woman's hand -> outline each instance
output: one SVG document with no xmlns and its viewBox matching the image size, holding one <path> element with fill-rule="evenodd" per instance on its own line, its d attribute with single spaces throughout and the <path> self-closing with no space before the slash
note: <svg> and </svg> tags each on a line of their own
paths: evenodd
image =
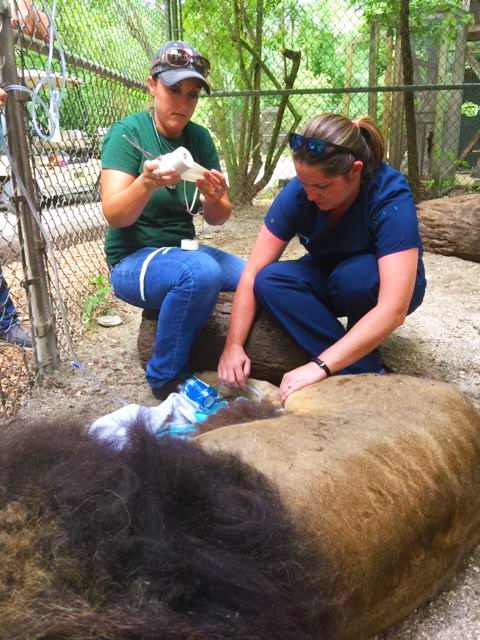
<svg viewBox="0 0 480 640">
<path fill-rule="evenodd" d="M 328 376 L 326 374 L 316 363 L 310 362 L 287 372 L 283 377 L 279 389 L 279 395 L 282 405 L 292 393 L 308 385 L 310 385 L 323 380 Z"/>
<path fill-rule="evenodd" d="M 220 358 L 217 372 L 218 380 L 231 387 L 244 387 L 247 378 L 249 377 L 251 368 L 251 362 L 241 345 L 235 344 L 230 346 L 226 346 Z"/>
<path fill-rule="evenodd" d="M 159 168 L 160 166 L 160 159 L 156 159 L 152 160 L 148 160 L 144 163 L 142 176 L 145 188 L 152 191 L 163 186 L 175 186 L 182 178 L 176 173 L 174 169 L 163 170 Z"/>
<path fill-rule="evenodd" d="M 196 183 L 200 193 L 200 199 L 203 203 L 220 201 L 227 193 L 228 189 L 225 178 L 222 173 L 214 169 L 204 172 L 203 178 L 197 180 Z"/>
<path fill-rule="evenodd" d="M 224 177 L 222 173 L 214 169 L 204 172 L 203 177 L 196 181 L 196 185 L 200 193 L 200 198 L 203 208 L 203 216 L 206 222 L 211 225 L 223 225 L 230 217 L 232 208 L 228 196 L 227 185 Z"/>
</svg>

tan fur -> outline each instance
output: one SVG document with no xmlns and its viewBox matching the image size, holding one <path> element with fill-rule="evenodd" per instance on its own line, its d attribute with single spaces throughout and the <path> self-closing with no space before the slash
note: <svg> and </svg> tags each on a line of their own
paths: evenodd
<svg viewBox="0 0 480 640">
<path fill-rule="evenodd" d="M 402 618 L 434 595 L 453 574 L 461 557 L 480 540 L 480 416 L 466 398 L 451 385 L 405 376 L 368 374 L 332 378 L 291 395 L 286 405 L 287 413 L 281 418 L 228 427 L 200 436 L 197 441 L 208 450 L 220 450 L 235 453 L 266 475 L 279 489 L 297 524 L 320 553 L 325 553 L 338 572 L 336 595 L 347 598 L 338 613 L 343 619 L 339 636 L 342 640 L 366 638 Z"/>
</svg>

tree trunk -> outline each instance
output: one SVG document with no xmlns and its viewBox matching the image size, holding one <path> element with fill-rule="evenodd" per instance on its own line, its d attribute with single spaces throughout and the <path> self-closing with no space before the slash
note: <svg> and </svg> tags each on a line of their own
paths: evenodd
<svg viewBox="0 0 480 640">
<path fill-rule="evenodd" d="M 245 346 L 247 353 L 251 359 L 252 365 L 251 377 L 270 382 L 275 385 L 279 384 L 284 373 L 307 362 L 309 358 L 308 354 L 277 326 L 265 312 L 259 311 Z M 216 370 L 225 342 L 231 311 L 232 293 L 221 293 L 212 315 L 200 332 L 194 343 L 191 351 L 190 366 L 193 371 Z M 137 346 L 140 362 L 144 368 L 151 352 L 155 334 L 156 322 L 156 313 L 144 310 L 137 340 Z"/>
<path fill-rule="evenodd" d="M 434 159 L 433 176 L 439 189 L 445 185 L 454 184 L 459 148 L 461 121 L 461 105 L 463 101 L 463 91 L 458 91 L 438 92 L 438 102 L 436 112 L 436 122 L 435 131 L 438 139 Z M 465 53 L 467 40 L 468 22 L 461 22 L 457 28 L 457 34 L 455 42 L 455 52 L 452 67 L 448 64 L 449 48 L 449 42 L 442 43 L 442 56 L 439 60 L 438 79 L 438 84 L 463 84 L 465 76 Z M 462 4 L 466 15 L 470 8 L 470 0 L 463 0 Z"/>
<path fill-rule="evenodd" d="M 378 59 L 378 43 L 379 25 L 377 19 L 372 19 L 369 26 L 369 53 L 368 72 L 369 86 L 373 87 L 378 85 L 377 63 Z M 377 117 L 376 111 L 377 109 L 377 92 L 372 92 L 368 94 L 368 115 L 375 121 Z"/>
<path fill-rule="evenodd" d="M 405 119 L 407 143 L 408 163 L 408 177 L 414 198 L 417 203 L 420 200 L 422 191 L 420 179 L 415 110 L 414 95 L 412 91 L 405 91 L 404 99 L 405 107 Z M 413 85 L 414 81 L 413 70 L 413 58 L 411 49 L 409 19 L 409 0 L 401 0 L 400 22 L 400 26 L 402 49 L 402 61 L 404 81 L 404 85 Z"/>
<path fill-rule="evenodd" d="M 353 43 L 351 42 L 347 44 L 347 48 L 346 59 L 344 69 L 344 88 L 350 88 L 352 84 L 353 70 L 354 54 L 354 50 Z M 343 93 L 342 100 L 340 112 L 347 117 L 349 117 L 351 97 L 351 93 Z"/>
<path fill-rule="evenodd" d="M 392 99 L 391 114 L 389 123 L 390 127 L 388 150 L 388 161 L 395 169 L 400 170 L 404 154 L 404 137 L 403 117 L 404 101 L 402 92 L 393 92 Z M 396 34 L 394 64 L 393 79 L 393 84 L 398 85 L 402 83 L 401 37 L 400 31 L 398 29 Z"/>
<path fill-rule="evenodd" d="M 392 100 L 392 92 L 386 91 L 383 94 L 383 106 L 382 127 L 382 131 L 385 141 L 387 149 L 389 145 L 391 116 Z M 388 30 L 386 36 L 386 52 L 385 75 L 384 85 L 387 87 L 392 85 L 393 63 L 393 57 L 394 47 L 393 36 Z"/>
<path fill-rule="evenodd" d="M 423 243 L 426 250 L 445 255 L 454 256 L 475 262 L 480 262 L 480 195 L 475 194 L 446 198 L 441 198 L 422 202 L 417 205 L 417 211 L 419 222 L 419 227 Z"/>
</svg>

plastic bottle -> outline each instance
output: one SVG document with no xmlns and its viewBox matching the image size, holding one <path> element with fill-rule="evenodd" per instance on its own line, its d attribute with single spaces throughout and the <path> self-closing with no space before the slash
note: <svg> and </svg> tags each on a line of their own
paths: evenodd
<svg viewBox="0 0 480 640">
<path fill-rule="evenodd" d="M 192 376 L 186 380 L 181 391 L 184 395 L 199 406 L 201 410 L 208 411 L 218 400 L 218 393 L 215 388 L 207 384 L 195 376 Z"/>
</svg>

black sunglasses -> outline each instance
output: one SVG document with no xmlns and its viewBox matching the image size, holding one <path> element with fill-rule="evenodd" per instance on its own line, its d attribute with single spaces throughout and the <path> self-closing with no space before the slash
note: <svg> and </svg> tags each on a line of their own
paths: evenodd
<svg viewBox="0 0 480 640">
<path fill-rule="evenodd" d="M 174 47 L 170 47 L 166 51 L 162 52 L 161 56 L 154 62 L 154 66 L 160 63 L 166 63 L 172 67 L 181 68 L 186 67 L 191 64 L 199 73 L 205 77 L 207 77 L 210 69 L 210 64 L 208 59 L 199 55 L 192 55 L 189 51 L 182 48 Z"/>
<path fill-rule="evenodd" d="M 299 150 L 304 146 L 307 153 L 317 156 L 323 155 L 328 147 L 335 149 L 338 152 L 348 153 L 356 157 L 356 153 L 352 149 L 321 139 L 310 137 L 305 137 L 297 133 L 291 133 L 289 135 L 288 140 L 290 148 L 295 152 Z"/>
</svg>

